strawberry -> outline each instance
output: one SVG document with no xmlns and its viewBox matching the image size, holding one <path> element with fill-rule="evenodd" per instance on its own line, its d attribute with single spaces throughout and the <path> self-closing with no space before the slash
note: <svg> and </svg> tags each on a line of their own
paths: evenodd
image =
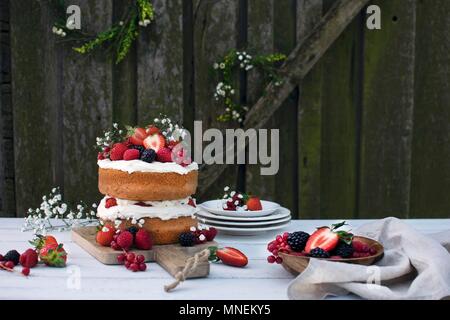
<svg viewBox="0 0 450 320">
<path fill-rule="evenodd" d="M 157 153 L 157 161 L 162 162 L 172 162 L 172 151 L 168 148 L 161 148 Z"/>
<path fill-rule="evenodd" d="M 309 254 L 311 250 L 316 248 L 320 248 L 330 253 L 337 245 L 340 240 L 346 243 L 350 244 L 352 240 L 352 235 L 344 231 L 334 231 L 346 224 L 345 221 L 343 223 L 335 224 L 330 227 L 321 227 L 316 230 L 309 238 L 306 244 L 305 248 L 305 252 Z"/>
<path fill-rule="evenodd" d="M 38 255 L 35 250 L 31 249 L 27 249 L 20 257 L 19 263 L 20 261 L 20 263 L 23 267 L 32 268 L 36 266 L 38 262 Z"/>
<path fill-rule="evenodd" d="M 126 150 L 123 156 L 123 159 L 127 161 L 139 159 L 140 158 L 140 154 L 139 150 L 135 149 L 130 149 Z"/>
<path fill-rule="evenodd" d="M 110 157 L 111 160 L 114 161 L 122 160 L 123 158 L 124 153 L 126 152 L 128 148 L 127 147 L 124 143 L 116 143 L 111 150 Z"/>
<path fill-rule="evenodd" d="M 188 205 L 192 206 L 192 207 L 196 208 L 196 204 L 194 199 L 193 198 L 189 198 Z"/>
<path fill-rule="evenodd" d="M 160 149 L 165 147 L 166 143 L 165 137 L 162 135 L 158 133 L 147 137 L 143 142 L 143 144 L 146 149 L 153 149 L 157 154 Z"/>
<path fill-rule="evenodd" d="M 156 134 L 160 133 L 160 129 L 157 127 L 153 125 L 152 125 L 148 127 L 146 131 L 147 136 L 155 135 Z"/>
<path fill-rule="evenodd" d="M 136 234 L 135 239 L 135 244 L 136 248 L 143 250 L 149 250 L 151 249 L 153 244 L 152 239 L 149 233 L 144 229 L 140 229 Z"/>
<path fill-rule="evenodd" d="M 131 232 L 127 231 L 122 231 L 117 238 L 116 242 L 118 246 L 120 246 L 122 249 L 127 250 L 133 245 L 133 236 Z"/>
<path fill-rule="evenodd" d="M 257 211 L 262 210 L 262 205 L 260 199 L 257 197 L 253 196 L 249 198 L 246 204 L 249 211 Z"/>
<path fill-rule="evenodd" d="M 147 138 L 148 135 L 145 129 L 143 128 L 139 128 L 139 127 L 134 129 L 134 133 L 130 136 L 129 141 L 131 144 L 136 145 L 143 145 L 143 142 L 145 138 Z"/>
<path fill-rule="evenodd" d="M 100 228 L 96 235 L 96 242 L 102 246 L 106 246 L 106 247 L 110 246 L 114 236 L 116 232 L 116 230 L 112 225 L 108 224 Z"/>
<path fill-rule="evenodd" d="M 37 237 L 31 241 L 28 242 L 35 247 L 37 252 L 38 251 L 48 245 L 58 245 L 56 238 L 50 235 L 45 236 L 39 235 L 37 235 Z"/>
<path fill-rule="evenodd" d="M 217 258 L 219 259 L 225 264 L 232 266 L 239 267 L 243 267 L 247 265 L 248 263 L 248 258 L 242 252 L 237 249 L 229 247 L 226 247 L 221 249 L 217 249 L 216 254 Z"/>
<path fill-rule="evenodd" d="M 53 267 L 65 267 L 67 259 L 67 254 L 63 247 L 63 244 L 55 245 L 57 244 L 49 244 L 44 247 L 40 250 L 39 255 L 40 259 L 48 266 Z"/>
<path fill-rule="evenodd" d="M 114 198 L 108 198 L 107 200 L 106 198 L 105 204 L 105 208 L 107 209 L 111 207 L 117 206 L 117 200 Z"/>
</svg>

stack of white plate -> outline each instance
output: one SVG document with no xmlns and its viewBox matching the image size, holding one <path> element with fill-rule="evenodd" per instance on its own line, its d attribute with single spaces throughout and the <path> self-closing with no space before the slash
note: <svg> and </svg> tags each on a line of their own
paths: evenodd
<svg viewBox="0 0 450 320">
<path fill-rule="evenodd" d="M 214 227 L 224 233 L 236 235 L 253 235 L 268 231 L 276 230 L 285 228 L 291 219 L 291 213 L 289 209 L 281 207 L 279 204 L 268 201 L 261 201 L 263 210 L 257 211 L 228 211 L 222 209 L 223 200 L 210 200 L 199 205 L 200 211 L 196 214 L 201 224 Z"/>
</svg>

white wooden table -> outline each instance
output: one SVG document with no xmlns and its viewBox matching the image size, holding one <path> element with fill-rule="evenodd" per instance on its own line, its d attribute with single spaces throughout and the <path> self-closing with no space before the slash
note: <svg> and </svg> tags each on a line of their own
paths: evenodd
<svg viewBox="0 0 450 320">
<path fill-rule="evenodd" d="M 59 269 L 42 266 L 32 269 L 32 275 L 28 278 L 0 270 L 0 300 L 7 299 L 180 299 L 245 299 L 256 300 L 271 299 L 275 300 L 287 299 L 286 289 L 293 276 L 284 270 L 280 265 L 268 264 L 266 260 L 267 255 L 266 246 L 269 241 L 274 238 L 277 232 L 266 233 L 259 236 L 247 237 L 218 236 L 217 240 L 221 246 L 230 246 L 238 248 L 249 257 L 249 265 L 242 269 L 216 264 L 211 265 L 210 277 L 202 279 L 188 280 L 171 293 L 164 293 L 163 286 L 174 280 L 160 267 L 154 263 L 150 263 L 146 272 L 133 273 L 120 266 L 106 266 L 98 262 L 74 243 L 72 241 L 68 232 L 61 233 L 55 232 L 57 239 L 64 244 L 69 256 L 67 268 Z M 4 219 L 0 220 L 0 253 L 4 254 L 12 248 L 21 252 L 30 247 L 28 240 L 32 239 L 32 234 L 19 232 L 23 219 Z M 407 220 L 413 227 L 426 234 L 450 229 L 450 219 L 442 219 L 430 220 Z M 328 225 L 338 220 L 296 220 L 289 225 L 286 231 L 304 230 L 310 232 L 318 226 Z M 354 228 L 370 220 L 350 220 L 349 224 Z"/>
</svg>

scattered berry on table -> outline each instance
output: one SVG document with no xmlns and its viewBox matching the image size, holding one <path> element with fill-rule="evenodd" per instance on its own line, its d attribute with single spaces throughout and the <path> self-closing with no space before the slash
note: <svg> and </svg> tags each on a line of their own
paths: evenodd
<svg viewBox="0 0 450 320">
<path fill-rule="evenodd" d="M 147 265 L 145 263 L 141 263 L 140 265 L 139 263 L 139 271 L 145 271 L 147 269 Z"/>
<path fill-rule="evenodd" d="M 347 244 L 341 241 L 333 251 L 332 254 L 336 256 L 339 256 L 343 258 L 351 258 L 354 252 L 353 246 L 351 244 Z"/>
<path fill-rule="evenodd" d="M 317 247 L 317 248 L 312 249 L 309 254 L 311 257 L 318 258 L 329 258 L 330 256 L 330 254 L 328 252 L 321 248 Z"/>
<path fill-rule="evenodd" d="M 125 250 L 127 250 L 132 247 L 134 239 L 133 240 L 133 235 L 128 231 L 122 231 L 117 238 L 116 242 L 119 247 Z"/>
<path fill-rule="evenodd" d="M 12 261 L 7 261 L 4 265 L 6 268 L 13 269 L 15 266 L 14 262 Z"/>
<path fill-rule="evenodd" d="M 44 262 L 47 266 L 54 267 L 65 267 L 66 265 L 67 258 L 67 254 L 64 248 L 63 249 L 63 244 L 56 244 L 52 243 L 47 245 L 43 248 L 40 250 L 39 255 L 40 260 Z"/>
<path fill-rule="evenodd" d="M 136 233 L 135 238 L 135 244 L 136 248 L 143 250 L 149 250 L 152 248 L 153 244 L 153 242 L 150 234 L 145 229 L 141 229 Z"/>
<path fill-rule="evenodd" d="M 141 154 L 141 155 L 140 159 L 145 162 L 150 163 L 154 162 L 156 158 L 156 152 L 152 149 L 145 149 Z"/>
<path fill-rule="evenodd" d="M 127 161 L 136 160 L 140 158 L 140 154 L 139 150 L 135 149 L 127 149 L 123 155 L 123 159 Z"/>
<path fill-rule="evenodd" d="M 194 245 L 196 241 L 196 236 L 191 232 L 186 232 L 179 235 L 179 242 L 181 246 L 185 247 L 189 247 L 194 246 Z"/>
<path fill-rule="evenodd" d="M 24 267 L 21 272 L 24 276 L 28 276 L 30 273 L 30 268 L 26 267 Z"/>
<path fill-rule="evenodd" d="M 4 256 L 0 254 L 0 261 L 4 261 Z"/>
<path fill-rule="evenodd" d="M 17 265 L 18 264 L 20 259 L 20 255 L 18 251 L 14 250 L 10 250 L 12 251 L 7 252 L 5 256 L 4 255 L 4 260 L 9 262 L 10 261 L 15 265 Z"/>
<path fill-rule="evenodd" d="M 301 231 L 297 231 L 299 232 L 294 232 L 289 234 L 287 240 L 287 242 L 290 247 L 293 251 L 300 252 L 304 249 L 308 240 L 310 236 L 308 233 Z"/>
<path fill-rule="evenodd" d="M 37 252 L 33 249 L 29 249 L 22 253 L 19 260 L 19 261 L 22 266 L 27 268 L 31 268 L 35 267 L 38 263 L 38 256 Z"/>
<path fill-rule="evenodd" d="M 139 265 L 135 263 L 132 263 L 129 268 L 130 268 L 131 271 L 135 272 L 139 271 Z"/>
</svg>

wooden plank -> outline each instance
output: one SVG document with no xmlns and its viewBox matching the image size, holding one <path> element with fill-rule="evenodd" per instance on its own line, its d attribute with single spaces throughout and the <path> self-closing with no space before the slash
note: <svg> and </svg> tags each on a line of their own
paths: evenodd
<svg viewBox="0 0 450 320">
<path fill-rule="evenodd" d="M 448 160 L 450 156 L 450 112 L 448 105 L 450 98 L 450 89 L 448 79 L 450 71 L 450 60 L 448 54 L 450 43 L 450 37 L 447 31 L 450 27 L 450 21 L 448 15 L 450 5 L 448 1 L 439 0 L 432 3 L 417 2 L 416 53 L 414 122 L 412 152 L 411 185 L 411 210 L 410 217 L 420 217 L 425 218 L 450 217 L 450 201 L 448 195 L 448 191 L 450 187 L 450 164 Z M 402 21 L 401 15 L 398 22 Z"/>
<path fill-rule="evenodd" d="M 113 121 L 123 125 L 137 125 L 137 92 L 136 88 L 137 84 L 137 68 L 136 45 L 133 45 L 127 55 L 122 62 L 113 66 L 113 84 L 112 88 L 113 100 Z M 123 19 L 124 14 L 129 8 L 130 4 L 130 0 L 113 0 L 113 22 L 117 23 Z"/>
<path fill-rule="evenodd" d="M 299 86 L 298 117 L 297 116 L 298 127 L 298 217 L 302 218 L 316 218 L 320 217 L 321 186 L 321 143 L 322 121 L 322 81 L 323 64 L 320 60 L 302 81 Z M 308 35 L 313 29 L 321 18 L 323 10 L 323 1 L 297 0 L 297 41 L 300 41 Z"/>
<path fill-rule="evenodd" d="M 14 74 L 12 81 L 12 99 L 14 107 L 14 124 L 15 182 L 17 206 L 17 216 L 24 216 L 28 208 L 37 206 L 40 202 L 42 195 L 48 193 L 57 180 L 56 167 L 57 153 L 62 153 L 55 144 L 57 131 L 57 110 L 62 107 L 57 102 L 56 53 L 53 34 L 49 31 L 49 27 L 54 21 L 47 3 L 38 1 L 11 1 L 11 55 Z M 84 158 L 84 153 L 82 158 L 78 158 L 77 162 Z"/>
<path fill-rule="evenodd" d="M 138 54 L 137 67 L 137 93 L 138 121 L 141 125 L 145 125 L 158 116 L 161 112 L 168 115 L 174 120 L 179 121 L 183 121 L 183 46 L 182 21 L 183 7 L 182 0 L 156 0 L 151 2 L 155 9 L 155 20 L 151 25 L 146 28 L 141 29 L 141 34 L 139 38 L 137 50 Z"/>
<path fill-rule="evenodd" d="M 64 199 L 70 203 L 75 203 L 81 200 L 88 204 L 98 202 L 100 196 L 97 185 L 97 173 L 96 154 L 94 150 L 96 137 L 101 135 L 103 130 L 111 128 L 112 122 L 112 60 L 105 58 L 105 54 L 101 49 L 88 56 L 82 56 L 72 50 L 68 46 L 63 48 L 63 71 L 61 79 L 64 83 L 61 102 L 63 106 L 62 123 L 62 137 L 64 180 Z M 106 30 L 111 25 L 113 9 L 111 0 L 100 3 L 84 0 L 77 0 L 72 3 L 79 5 L 83 14 L 83 24 L 87 33 L 94 33 Z"/>
<path fill-rule="evenodd" d="M 370 217 L 372 218 L 388 216 L 407 217 L 409 212 L 409 196 L 411 157 L 412 120 L 414 101 L 414 63 L 415 41 L 415 0 L 390 0 L 388 1 L 375 1 L 382 9 L 382 30 L 366 30 L 365 35 L 364 84 L 363 97 L 360 188 L 359 213 L 360 218 Z M 393 21 L 392 16 L 397 16 L 399 21 Z"/>
<path fill-rule="evenodd" d="M 360 33 L 365 26 L 358 15 L 324 55 L 322 59 L 323 69 L 322 90 L 321 164 L 320 175 L 321 183 L 320 202 L 320 218 L 334 219 L 351 218 L 356 217 L 357 159 L 357 115 L 360 104 L 358 93 L 362 88 L 360 85 L 362 76 L 361 72 L 362 64 L 362 37 Z M 329 6 L 335 1 L 328 1 Z"/>
<path fill-rule="evenodd" d="M 258 54 L 270 54 L 274 52 L 274 0 L 266 1 L 248 0 L 248 48 L 253 55 Z M 246 190 L 251 193 L 259 196 L 263 199 L 275 201 L 275 190 L 277 189 L 275 185 L 275 177 L 260 176 L 260 165 L 256 164 L 254 165 L 248 164 L 246 172 Z M 263 75 L 253 69 L 248 75 L 247 91 L 247 97 L 248 105 L 253 105 L 262 94 L 264 88 L 263 79 Z M 273 128 L 272 123 L 267 125 L 268 128 Z"/>
<path fill-rule="evenodd" d="M 178 244 L 154 246 L 151 250 L 140 250 L 134 249 L 130 251 L 138 255 L 143 255 L 147 262 L 156 262 L 170 274 L 174 276 L 183 269 L 188 258 L 205 249 L 211 246 L 217 246 L 217 242 L 213 241 L 191 247 L 182 247 Z M 83 249 L 100 262 L 107 265 L 118 265 L 117 257 L 120 252 L 116 251 L 109 247 L 100 246 L 96 241 L 96 226 L 91 227 L 74 228 L 71 233 L 72 240 L 76 243 Z M 209 261 L 199 263 L 198 268 L 188 275 L 187 278 L 193 278 L 206 277 L 209 273 Z"/>
<path fill-rule="evenodd" d="M 224 0 L 220 1 L 204 0 L 193 0 L 193 13 L 194 24 L 193 28 L 194 46 L 195 102 L 195 120 L 200 120 L 203 124 L 203 130 L 210 128 L 215 128 L 222 129 L 226 127 L 234 127 L 234 124 L 225 124 L 217 121 L 217 116 L 223 112 L 224 106 L 214 100 L 214 96 L 215 88 L 217 83 L 212 68 L 213 64 L 221 59 L 231 50 L 237 48 L 239 7 L 239 0 Z M 220 180 L 198 193 L 200 201 L 213 198 L 222 197 L 224 186 L 228 185 L 234 189 L 237 181 L 237 166 L 233 165 L 226 165 L 220 177 Z M 204 184 L 203 176 L 200 175 L 199 185 Z"/>
</svg>

